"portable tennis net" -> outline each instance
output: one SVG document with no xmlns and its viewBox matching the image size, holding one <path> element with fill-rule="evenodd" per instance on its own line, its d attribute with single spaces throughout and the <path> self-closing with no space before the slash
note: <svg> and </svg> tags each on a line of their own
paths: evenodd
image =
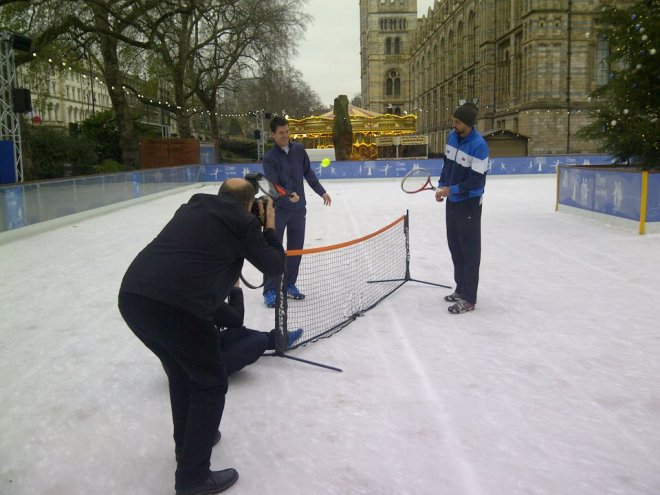
<svg viewBox="0 0 660 495">
<path fill-rule="evenodd" d="M 381 229 L 357 239 L 329 246 L 287 252 L 287 256 L 301 256 L 300 267 L 296 284 L 300 291 L 305 294 L 305 298 L 300 300 L 286 299 L 285 294 L 286 287 L 279 283 L 275 315 L 279 349 L 286 340 L 286 331 L 299 328 L 303 329 L 302 337 L 295 343 L 297 347 L 334 334 L 376 305 L 410 279 L 409 270 L 409 249 L 408 212 Z"/>
</svg>

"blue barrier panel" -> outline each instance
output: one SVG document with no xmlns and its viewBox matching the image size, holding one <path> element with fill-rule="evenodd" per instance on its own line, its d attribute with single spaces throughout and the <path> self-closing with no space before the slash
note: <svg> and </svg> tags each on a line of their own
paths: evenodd
<svg viewBox="0 0 660 495">
<path fill-rule="evenodd" d="M 204 165 L 216 163 L 215 146 L 211 145 L 200 145 L 200 164 Z"/>
<path fill-rule="evenodd" d="M 16 228 L 25 226 L 25 210 L 23 188 L 21 187 L 12 187 L 1 190 L 4 201 L 4 208 L 5 214 L 4 216 L 5 230 L 15 229 Z"/>
<path fill-rule="evenodd" d="M 141 195 L 141 174 L 136 172 L 135 172 L 131 174 L 132 194 L 134 198 L 140 197 Z"/>
<path fill-rule="evenodd" d="M 242 177 L 251 172 L 262 172 L 261 163 L 204 164 L 143 170 L 98 176 L 82 177 L 18 185 L 21 198 L 8 192 L 13 186 L 0 186 L 0 232 L 22 226 L 29 225 L 90 209 L 152 194 L 199 182 L 220 182 L 231 177 Z M 628 189 L 640 186 L 626 183 L 627 178 L 615 182 L 603 177 L 597 184 L 584 177 L 573 176 L 579 172 L 567 171 L 562 174 L 562 186 L 560 190 L 560 202 L 580 207 L 594 208 L 627 218 L 631 217 L 639 219 L 639 207 L 632 199 L 638 192 L 629 196 Z M 342 179 L 373 179 L 400 178 L 413 168 L 427 168 L 435 183 L 442 171 L 443 159 L 391 159 L 372 161 L 336 161 L 322 168 L 319 161 L 311 162 L 312 168 L 321 180 Z M 606 155 L 574 155 L 570 156 L 497 158 L 490 160 L 489 171 L 493 174 L 539 174 L 554 173 L 557 166 L 564 163 L 584 165 L 610 163 L 611 159 Z M 653 186 L 649 194 L 649 206 L 648 221 L 660 221 L 660 211 L 659 186 Z M 611 201 L 602 198 L 611 190 L 615 198 Z M 659 175 L 654 175 L 651 184 L 657 184 Z M 18 208 L 20 204 L 22 217 L 18 216 Z M 7 204 L 14 209 L 9 214 Z"/>
<path fill-rule="evenodd" d="M 404 175 L 413 168 L 417 167 L 428 168 L 433 178 L 439 177 L 443 164 L 443 159 L 392 159 L 390 160 L 364 161 L 332 161 L 328 167 L 321 167 L 320 161 L 311 161 L 311 166 L 318 177 L 323 179 L 397 178 Z M 554 174 L 558 165 L 604 165 L 612 163 L 612 158 L 608 155 L 560 155 L 495 158 L 489 160 L 489 175 L 501 175 Z M 249 172 L 262 172 L 260 163 L 222 164 L 203 165 L 199 180 L 204 182 L 221 181 L 231 177 L 242 177 Z"/>
<path fill-rule="evenodd" d="M 602 171 L 585 168 L 562 168 L 560 176 L 559 195 L 559 203 L 565 205 L 584 209 L 628 219 L 640 221 L 640 211 L 641 174 L 628 172 Z"/>
<path fill-rule="evenodd" d="M 557 166 L 564 165 L 606 165 L 611 164 L 614 160 L 608 155 L 598 154 L 596 155 L 557 155 L 514 157 L 491 158 L 489 161 L 489 174 L 494 175 L 503 175 L 514 174 L 518 175 L 535 174 L 543 174 L 556 173 Z"/>
<path fill-rule="evenodd" d="M 213 182 L 226 180 L 227 178 L 238 177 L 242 178 L 248 173 L 264 172 L 260 163 L 246 163 L 244 164 L 216 164 L 203 166 L 200 174 L 199 181 L 204 182 Z"/>
<path fill-rule="evenodd" d="M 3 140 L 0 143 L 0 184 L 11 184 L 17 181 L 15 164 L 14 159 L 14 145 L 13 141 Z"/>
<path fill-rule="evenodd" d="M 321 179 L 342 179 L 359 178 L 357 179 L 392 178 L 402 177 L 413 168 L 427 168 L 433 177 L 438 177 L 442 169 L 442 165 L 443 161 L 441 159 L 407 160 L 394 160 L 362 161 L 333 162 L 327 167 L 321 167 L 320 162 L 312 162 L 312 167 L 316 174 Z"/>
<path fill-rule="evenodd" d="M 642 176 L 638 173 L 622 173 L 603 172 L 595 171 L 594 202 L 593 209 L 598 212 L 625 218 L 636 220 L 640 220 L 640 202 L 642 182 Z"/>
<path fill-rule="evenodd" d="M 327 167 L 321 167 L 320 161 L 311 162 L 311 167 L 319 179 L 356 179 L 393 178 L 402 177 L 413 168 L 418 167 L 427 168 L 433 177 L 438 177 L 442 169 L 442 159 L 426 159 L 422 160 L 390 160 L 368 161 L 334 161 Z M 218 164 L 202 166 L 199 180 L 205 182 L 223 181 L 228 178 L 237 177 L 244 177 L 247 173 L 264 172 L 260 163 L 244 163 L 242 164 Z"/>
<path fill-rule="evenodd" d="M 648 180 L 647 214 L 646 219 L 647 222 L 660 222 L 660 173 L 649 173 Z"/>
</svg>

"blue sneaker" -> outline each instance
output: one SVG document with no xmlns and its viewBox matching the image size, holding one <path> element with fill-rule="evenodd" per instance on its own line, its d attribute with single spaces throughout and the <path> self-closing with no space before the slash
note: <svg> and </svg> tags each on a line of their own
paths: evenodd
<svg viewBox="0 0 660 495">
<path fill-rule="evenodd" d="M 269 289 L 264 292 L 263 297 L 264 295 L 264 301 L 265 305 L 269 308 L 274 308 L 276 304 L 276 293 L 274 289 Z"/>
<path fill-rule="evenodd" d="M 288 284 L 287 289 L 287 294 L 289 298 L 297 300 L 300 300 L 305 298 L 305 294 L 301 293 L 295 285 L 296 284 Z"/>
<path fill-rule="evenodd" d="M 303 330 L 299 328 L 300 329 L 292 330 L 294 331 L 289 331 L 287 337 L 287 349 L 290 349 L 298 339 L 302 336 Z"/>
</svg>

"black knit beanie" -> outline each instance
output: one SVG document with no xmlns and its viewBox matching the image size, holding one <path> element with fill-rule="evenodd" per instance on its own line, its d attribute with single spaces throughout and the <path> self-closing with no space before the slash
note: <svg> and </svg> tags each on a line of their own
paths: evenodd
<svg viewBox="0 0 660 495">
<path fill-rule="evenodd" d="M 453 117 L 459 120 L 465 124 L 471 127 L 475 126 L 478 113 L 478 110 L 474 104 L 468 102 L 458 107 L 453 113 Z"/>
</svg>

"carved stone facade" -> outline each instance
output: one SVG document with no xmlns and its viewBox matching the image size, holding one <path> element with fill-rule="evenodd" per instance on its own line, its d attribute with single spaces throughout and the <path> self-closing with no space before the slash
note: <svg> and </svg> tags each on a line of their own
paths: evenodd
<svg viewBox="0 0 660 495">
<path fill-rule="evenodd" d="M 417 9 L 416 0 L 360 0 L 360 21 L 361 77 L 363 107 L 374 112 L 401 115 L 410 110 L 411 80 L 409 70 L 409 63 L 412 50 L 412 42 L 417 22 Z"/>
<path fill-rule="evenodd" d="M 596 37 L 596 17 L 603 4 L 598 0 L 438 0 L 421 19 L 410 19 L 417 11 L 417 0 L 360 0 L 361 17 L 362 85 L 364 107 L 381 112 L 387 103 L 388 76 L 392 69 L 401 73 L 401 97 L 395 101 L 401 112 L 415 113 L 418 117 L 418 133 L 428 135 L 430 152 L 441 152 L 449 130 L 451 115 L 460 100 L 479 99 L 480 116 L 477 125 L 480 131 L 507 130 L 529 138 L 528 154 L 591 153 L 596 149 L 595 143 L 580 141 L 574 133 L 588 122 L 586 111 L 589 93 L 607 80 L 608 69 L 603 62 L 608 50 L 607 41 Z M 389 27 L 391 18 L 406 18 L 405 30 L 395 31 L 405 42 L 400 47 L 400 59 L 392 60 L 388 57 L 386 39 L 391 32 L 382 26 Z"/>
</svg>

